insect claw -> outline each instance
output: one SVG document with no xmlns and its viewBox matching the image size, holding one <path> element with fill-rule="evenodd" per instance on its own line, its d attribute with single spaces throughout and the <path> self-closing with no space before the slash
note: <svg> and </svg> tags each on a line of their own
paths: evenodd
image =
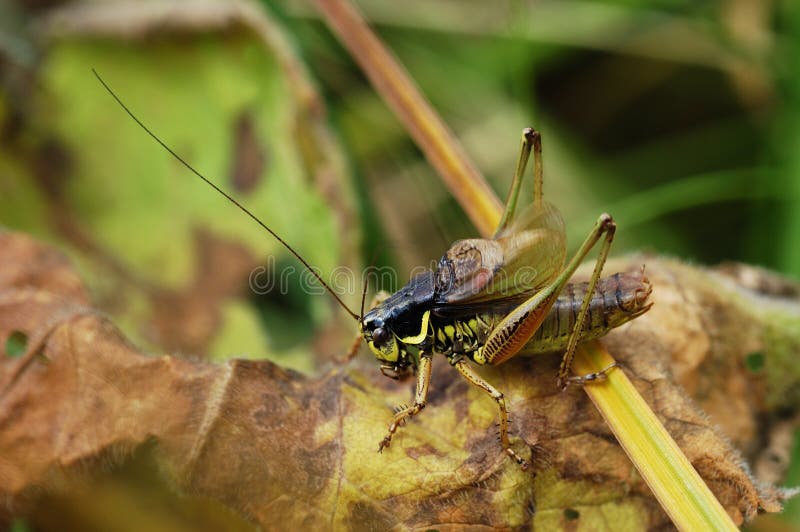
<svg viewBox="0 0 800 532">
<path fill-rule="evenodd" d="M 506 454 L 514 460 L 515 460 L 522 470 L 524 472 L 528 470 L 530 466 L 530 464 L 509 447 L 505 449 Z"/>
<path fill-rule="evenodd" d="M 380 442 L 378 452 L 382 454 L 383 449 L 386 448 L 390 447 L 391 439 L 391 434 L 390 434 L 386 436 L 385 436 L 383 440 Z"/>
</svg>

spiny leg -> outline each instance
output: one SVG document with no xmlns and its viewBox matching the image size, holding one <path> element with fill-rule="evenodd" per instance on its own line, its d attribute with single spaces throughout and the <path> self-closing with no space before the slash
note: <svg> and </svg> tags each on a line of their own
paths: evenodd
<svg viewBox="0 0 800 532">
<path fill-rule="evenodd" d="M 525 128 L 522 133 L 521 149 L 502 217 L 494 236 L 497 236 L 509 225 L 515 214 L 523 176 L 532 150 L 534 154 L 534 203 L 537 208 L 541 206 L 542 200 L 542 189 L 543 175 L 541 138 L 540 133 L 531 128 Z"/>
<path fill-rule="evenodd" d="M 360 347 L 363 340 L 363 334 L 360 330 L 354 338 L 350 348 L 349 348 L 344 357 L 341 361 L 342 364 L 348 364 L 358 353 Z"/>
<path fill-rule="evenodd" d="M 584 325 L 590 304 L 594 294 L 597 283 L 601 276 L 603 267 L 607 259 L 617 226 L 609 215 L 605 214 L 599 218 L 588 240 L 594 240 L 593 245 L 604 231 L 605 237 L 601 245 L 591 278 L 568 343 L 568 347 L 563 356 L 559 369 L 557 385 L 563 392 L 569 384 L 583 384 L 604 378 L 606 373 L 616 366 L 616 362 L 598 372 L 583 376 L 570 376 L 571 366 L 577 344 Z"/>
<path fill-rule="evenodd" d="M 393 436 L 396 431 L 406 419 L 415 415 L 425 407 L 431 374 L 432 360 L 432 353 L 428 352 L 422 352 L 420 358 L 416 390 L 414 404 L 400 409 L 395 413 L 393 421 L 388 430 L 387 434 L 380 443 L 378 451 L 381 452 L 384 448 L 389 447 Z"/>
<path fill-rule="evenodd" d="M 508 433 L 508 412 L 505 403 L 504 395 L 484 380 L 474 372 L 465 359 L 462 359 L 455 363 L 455 367 L 460 373 L 465 378 L 472 384 L 482 389 L 492 397 L 497 403 L 500 411 L 499 434 L 499 438 L 503 449 L 506 454 L 517 462 L 524 471 L 529 468 L 528 462 L 521 457 L 511 448 Z"/>
</svg>

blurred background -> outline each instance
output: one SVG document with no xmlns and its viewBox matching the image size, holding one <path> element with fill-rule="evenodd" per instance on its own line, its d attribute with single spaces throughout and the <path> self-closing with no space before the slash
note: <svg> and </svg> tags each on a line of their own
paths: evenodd
<svg viewBox="0 0 800 532">
<path fill-rule="evenodd" d="M 330 366 L 352 338 L 352 324 L 327 298 L 304 291 L 301 267 L 265 233 L 181 167 L 130 120 L 100 86 L 90 70 L 95 68 L 140 118 L 203 173 L 238 197 L 322 272 L 371 264 L 397 268 L 400 285 L 414 266 L 430 265 L 453 240 L 477 234 L 406 133 L 310 3 L 285 0 L 227 3 L 206 1 L 129 3 L 4 0 L 0 2 L 0 224 L 56 244 L 74 260 L 97 302 L 139 346 L 155 352 L 176 351 L 217 360 L 233 356 L 267 357 L 308 373 Z M 497 1 L 457 0 L 391 2 L 360 0 L 359 7 L 457 135 L 500 197 L 504 197 L 517 158 L 520 129 L 534 125 L 543 135 L 546 197 L 562 210 L 573 250 L 602 211 L 612 212 L 619 226 L 613 254 L 647 251 L 705 265 L 741 260 L 800 279 L 800 3 L 774 0 L 716 0 Z M 294 270 L 277 289 L 260 295 L 248 289 L 254 273 Z M 345 299 L 357 308 L 361 277 Z M 800 507 L 783 514 L 789 522 L 800 523 Z M 785 483 L 800 484 L 800 462 Z"/>
<path fill-rule="evenodd" d="M 797 135 L 793 125 L 795 58 L 793 26 L 798 15 L 789 3 L 740 0 L 714 2 L 646 1 L 592 2 L 435 2 L 388 3 L 367 0 L 358 4 L 450 125 L 503 198 L 517 154 L 517 135 L 522 126 L 532 125 L 543 132 L 547 196 L 563 210 L 574 246 L 604 209 L 614 215 L 620 227 L 616 251 L 649 250 L 707 264 L 738 259 L 795 275 L 800 274 L 796 245 L 797 182 L 793 168 Z M 384 232 L 401 260 L 415 263 L 436 255 L 453 239 L 474 233 L 375 93 L 310 8 L 295 2 L 277 2 L 271 6 L 282 14 L 329 102 L 335 123 L 366 186 Z"/>
</svg>

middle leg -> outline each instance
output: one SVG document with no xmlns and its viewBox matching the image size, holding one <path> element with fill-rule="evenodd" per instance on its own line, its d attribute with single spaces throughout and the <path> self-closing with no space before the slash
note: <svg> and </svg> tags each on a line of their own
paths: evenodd
<svg viewBox="0 0 800 532">
<path fill-rule="evenodd" d="M 472 384 L 480 388 L 490 395 L 497 402 L 500 414 L 499 433 L 500 442 L 505 453 L 519 464 L 524 472 L 529 468 L 528 462 L 517 454 L 511 447 L 508 435 L 508 412 L 505 403 L 504 394 L 500 392 L 488 383 L 476 373 L 472 369 L 464 358 L 453 364 L 459 373 Z"/>
</svg>

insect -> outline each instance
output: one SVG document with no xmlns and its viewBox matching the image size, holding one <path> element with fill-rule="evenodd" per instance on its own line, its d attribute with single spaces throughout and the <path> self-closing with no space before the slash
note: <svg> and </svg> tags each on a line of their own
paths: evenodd
<svg viewBox="0 0 800 532">
<path fill-rule="evenodd" d="M 595 245 L 601 243 L 593 274 L 585 287 L 581 305 L 574 317 L 557 378 L 557 387 L 563 391 L 570 384 L 583 384 L 603 378 L 615 365 L 589 375 L 571 376 L 570 369 L 575 350 L 584 333 L 584 327 L 616 229 L 611 215 L 602 214 L 576 254 L 565 266 L 566 253 L 564 223 L 558 210 L 542 198 L 543 173 L 540 134 L 529 127 L 522 133 L 522 147 L 503 216 L 493 238 L 458 240 L 441 256 L 436 269 L 417 276 L 397 292 L 377 304 L 362 317 L 361 330 L 366 343 L 379 361 L 384 375 L 401 376 L 417 371 L 417 383 L 413 404 L 398 409 L 378 450 L 389 447 L 396 430 L 409 418 L 417 414 L 425 407 L 434 353 L 441 353 L 466 380 L 489 394 L 499 407 L 499 439 L 505 453 L 526 470 L 530 465 L 512 449 L 508 433 L 508 412 L 503 394 L 474 371 L 472 365 L 498 365 L 516 356 L 540 329 L 539 346 L 553 340 L 544 333 L 554 329 L 561 333 L 561 324 L 542 329 L 549 313 L 578 267 Z M 532 150 L 534 157 L 534 191 L 532 204 L 517 214 L 521 182 Z M 629 320 L 646 311 L 650 285 L 633 290 L 633 304 L 624 313 Z M 603 301 L 590 318 L 600 317 L 616 304 L 607 304 Z M 608 322 L 598 323 L 591 319 L 589 331 L 603 329 Z M 563 310 L 559 308 L 554 316 L 557 322 Z"/>
<path fill-rule="evenodd" d="M 381 364 L 381 373 L 396 380 L 417 373 L 416 390 L 413 405 L 398 408 L 386 435 L 379 444 L 379 451 L 389 447 L 398 427 L 425 407 L 434 353 L 440 353 L 468 381 L 486 392 L 499 405 L 499 439 L 504 452 L 526 470 L 530 465 L 512 449 L 508 433 L 508 412 L 503 394 L 472 369 L 471 365 L 499 365 L 524 349 L 530 352 L 564 350 L 556 384 L 563 390 L 570 384 L 583 384 L 603 378 L 613 365 L 590 375 L 570 376 L 571 362 L 578 342 L 599 336 L 649 310 L 650 285 L 644 275 L 619 274 L 605 279 L 599 279 L 617 228 L 609 214 L 601 215 L 575 256 L 565 265 L 566 252 L 564 224 L 558 209 L 542 199 L 543 177 L 540 134 L 530 128 L 523 130 L 521 151 L 501 222 L 493 238 L 460 240 L 451 245 L 439 261 L 437 268 L 415 277 L 396 293 L 378 298 L 365 313 L 363 293 L 360 315 L 352 311 L 323 279 L 293 248 L 248 209 L 188 164 L 135 116 L 95 70 L 96 78 L 131 118 L 179 162 L 263 227 L 303 264 L 346 311 L 359 322 L 359 342 L 363 340 Z M 517 213 L 521 183 L 532 151 L 534 158 L 534 191 L 532 204 Z M 589 283 L 567 284 L 579 265 L 599 241 L 601 247 Z"/>
</svg>

